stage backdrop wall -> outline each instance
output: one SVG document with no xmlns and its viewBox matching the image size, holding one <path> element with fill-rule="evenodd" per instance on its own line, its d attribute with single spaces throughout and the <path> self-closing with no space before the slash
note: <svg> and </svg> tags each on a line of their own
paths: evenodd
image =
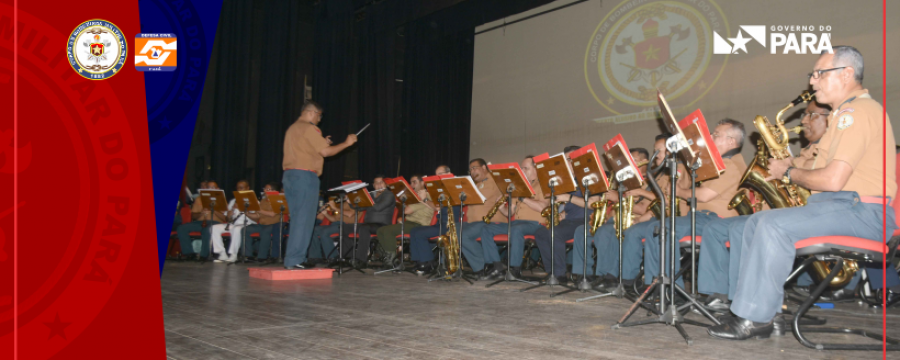
<svg viewBox="0 0 900 360">
<path fill-rule="evenodd" d="M 865 57 L 865 85 L 880 103 L 882 96 L 882 40 L 881 1 L 714 1 L 710 0 L 660 1 L 588 1 L 475 36 L 470 155 L 494 162 L 519 161 L 525 154 L 558 153 L 567 145 L 601 144 L 621 132 L 630 147 L 652 148 L 653 137 L 662 130 L 655 108 L 655 87 L 663 90 L 679 120 L 699 107 L 712 127 L 720 119 L 728 117 L 744 122 L 749 134 L 757 132 L 751 122 L 758 113 L 774 121 L 776 112 L 808 87 L 808 75 L 818 55 L 782 54 L 784 47 L 778 47 L 778 54 L 771 54 L 771 25 L 814 25 L 813 35 L 820 36 L 819 26 L 831 26 L 831 44 L 856 46 Z M 713 55 L 714 31 L 726 39 L 736 37 L 741 25 L 765 25 L 766 47 L 751 39 L 737 55 Z M 900 65 L 900 48 L 888 48 L 887 105 L 900 99 L 900 83 L 892 77 Z M 572 2 L 557 1 L 512 17 L 482 25 L 479 31 Z M 888 22 L 888 44 L 900 37 L 900 23 Z M 790 125 L 799 125 L 800 106 L 786 113 Z M 900 19 L 900 8 L 888 6 L 888 19 Z M 743 155 L 749 159 L 755 148 L 754 143 L 743 148 Z M 895 138 L 900 134 L 900 127 L 894 126 Z M 751 36 L 745 31 L 740 31 L 745 39 Z M 795 31 L 799 40 L 803 31 Z M 792 146 L 796 154 L 800 144 Z"/>
</svg>

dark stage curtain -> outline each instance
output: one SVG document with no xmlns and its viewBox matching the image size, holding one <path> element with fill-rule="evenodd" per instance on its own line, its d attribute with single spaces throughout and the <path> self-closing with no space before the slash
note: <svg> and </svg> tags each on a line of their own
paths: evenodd
<svg viewBox="0 0 900 360">
<path fill-rule="evenodd" d="M 225 0 L 207 84 L 189 164 L 210 163 L 211 169 L 189 169 L 189 183 L 208 176 L 217 179 L 225 189 L 231 190 L 238 179 L 247 178 L 257 191 L 267 182 L 281 180 L 284 132 L 300 114 L 304 93 L 304 77 L 312 88 L 313 98 L 326 108 L 320 128 L 337 143 L 343 141 L 346 135 L 371 123 L 356 146 L 326 160 L 321 188 L 337 186 L 342 180 L 361 179 L 368 182 L 378 173 L 391 177 L 416 173 L 432 174 L 436 165 L 447 164 L 457 175 L 467 174 L 471 104 L 475 26 L 551 2 L 548 0 L 353 0 L 300 1 Z"/>
</svg>

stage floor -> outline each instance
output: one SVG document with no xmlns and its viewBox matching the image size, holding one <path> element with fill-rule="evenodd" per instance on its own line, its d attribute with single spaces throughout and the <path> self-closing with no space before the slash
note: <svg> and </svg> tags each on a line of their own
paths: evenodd
<svg viewBox="0 0 900 360">
<path fill-rule="evenodd" d="M 295 281 L 268 281 L 249 278 L 247 265 L 232 265 L 167 262 L 161 282 L 167 352 L 169 359 L 548 359 L 816 359 L 881 358 L 880 352 L 824 352 L 805 348 L 790 334 L 782 338 L 739 342 L 717 340 L 709 337 L 704 328 L 685 326 L 695 343 L 689 347 L 674 328 L 661 325 L 651 325 L 615 330 L 609 329 L 631 305 L 625 300 L 608 298 L 579 303 L 575 299 L 585 296 L 578 292 L 550 298 L 546 287 L 518 294 L 525 285 L 501 284 L 485 290 L 486 282 L 466 283 L 426 282 L 426 278 L 408 274 L 379 274 L 351 272 L 329 280 Z M 836 310 L 813 310 L 813 314 L 827 317 L 831 326 L 851 325 L 881 332 L 881 314 L 850 303 L 839 304 Z M 888 311 L 888 334 L 900 334 L 900 308 Z M 860 337 L 813 334 L 811 338 L 855 342 L 867 342 Z M 632 319 L 644 318 L 646 311 L 638 311 Z M 689 318 L 701 320 L 699 315 L 689 314 Z"/>
</svg>

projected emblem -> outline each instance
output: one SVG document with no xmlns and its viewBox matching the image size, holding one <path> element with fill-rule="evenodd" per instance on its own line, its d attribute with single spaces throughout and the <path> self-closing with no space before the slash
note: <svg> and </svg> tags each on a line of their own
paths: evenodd
<svg viewBox="0 0 900 360">
<path fill-rule="evenodd" d="M 98 19 L 81 23 L 70 35 L 67 42 L 67 50 L 68 60 L 73 69 L 80 75 L 86 78 L 94 80 L 102 80 L 113 76 L 119 72 L 125 63 L 127 51 L 127 43 L 121 31 L 113 23 Z"/>
<path fill-rule="evenodd" d="M 614 115 L 594 120 L 603 123 L 623 123 L 644 120 L 656 119 L 656 92 L 658 88 L 674 106 L 690 106 L 705 95 L 713 86 L 724 69 L 728 56 L 713 57 L 712 31 L 728 32 L 727 22 L 718 5 L 711 1 L 698 3 L 666 1 L 653 2 L 637 7 L 630 6 L 631 2 L 625 1 L 610 11 L 598 25 L 591 37 L 585 57 L 585 75 L 588 88 L 597 102 Z"/>
</svg>

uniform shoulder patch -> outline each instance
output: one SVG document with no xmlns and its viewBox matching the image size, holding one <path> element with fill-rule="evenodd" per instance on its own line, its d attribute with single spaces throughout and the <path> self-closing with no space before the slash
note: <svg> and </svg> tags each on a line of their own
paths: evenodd
<svg viewBox="0 0 900 360">
<path fill-rule="evenodd" d="M 854 118 L 849 114 L 845 114 L 840 117 L 838 122 L 837 127 L 839 130 L 843 130 L 850 127 L 853 123 L 854 122 Z"/>
</svg>

